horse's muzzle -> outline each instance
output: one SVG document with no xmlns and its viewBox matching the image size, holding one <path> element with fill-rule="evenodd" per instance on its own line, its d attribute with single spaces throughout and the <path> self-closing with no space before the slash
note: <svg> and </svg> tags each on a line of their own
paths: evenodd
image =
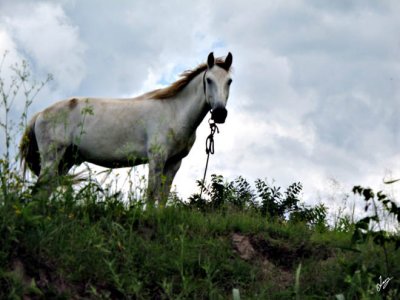
<svg viewBox="0 0 400 300">
<path fill-rule="evenodd" d="M 227 110 L 223 107 L 217 107 L 211 111 L 211 115 L 212 121 L 213 119 L 215 123 L 224 123 L 227 116 Z"/>
</svg>

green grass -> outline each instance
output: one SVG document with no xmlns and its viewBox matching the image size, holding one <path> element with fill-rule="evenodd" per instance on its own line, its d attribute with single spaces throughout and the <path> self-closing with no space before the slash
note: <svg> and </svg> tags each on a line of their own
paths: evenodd
<svg viewBox="0 0 400 300">
<path fill-rule="evenodd" d="M 303 223 L 294 223 L 283 221 L 272 221 L 252 210 L 221 209 L 204 212 L 178 204 L 163 208 L 146 208 L 139 202 L 125 204 L 116 196 L 104 196 L 88 188 L 80 193 L 67 190 L 50 199 L 32 200 L 28 193 L 11 191 L 0 199 L 0 298 L 21 299 L 25 297 L 68 299 L 75 298 L 110 299 L 232 299 L 232 289 L 239 289 L 241 299 L 335 299 L 335 295 L 342 294 L 348 299 L 381 299 L 384 295 L 388 299 L 395 299 L 399 296 L 400 272 L 400 254 L 389 244 L 389 275 L 385 269 L 385 259 L 382 248 L 370 241 L 360 244 L 351 243 L 352 232 L 340 232 L 327 228 L 320 230 Z M 245 257 L 233 240 L 234 234 L 240 236 L 244 245 L 253 249 L 250 257 Z M 380 275 L 394 277 L 385 290 L 378 293 L 375 288 Z"/>
</svg>

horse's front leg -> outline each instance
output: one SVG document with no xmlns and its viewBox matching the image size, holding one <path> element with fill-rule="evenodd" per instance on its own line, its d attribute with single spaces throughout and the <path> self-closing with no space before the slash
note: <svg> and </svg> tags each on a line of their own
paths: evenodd
<svg viewBox="0 0 400 300">
<path fill-rule="evenodd" d="M 161 195 L 162 203 L 165 205 L 168 200 L 168 198 L 171 188 L 173 180 L 175 176 L 181 165 L 182 160 L 181 159 L 177 160 L 172 159 L 174 160 L 169 160 L 165 165 L 163 173 L 164 182 L 163 180 L 162 185 L 162 191 Z"/>
<path fill-rule="evenodd" d="M 160 155 L 154 155 L 149 156 L 149 171 L 148 180 L 147 199 L 153 207 L 156 202 L 161 203 L 162 195 L 162 186 L 164 179 L 163 172 L 165 164 L 165 159 Z"/>
</svg>

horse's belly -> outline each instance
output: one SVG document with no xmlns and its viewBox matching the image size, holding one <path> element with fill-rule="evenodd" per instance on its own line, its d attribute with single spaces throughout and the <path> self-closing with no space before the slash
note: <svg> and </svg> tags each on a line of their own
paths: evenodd
<svg viewBox="0 0 400 300">
<path fill-rule="evenodd" d="M 93 163 L 101 166 L 114 168 L 119 167 L 128 167 L 147 163 L 148 161 L 144 145 L 138 143 L 130 142 L 121 143 L 120 141 L 108 141 L 106 144 L 104 140 L 95 144 L 93 141 L 82 141 L 81 145 L 78 147 L 81 160 Z"/>
<path fill-rule="evenodd" d="M 139 165 L 148 163 L 148 160 L 144 158 L 129 159 L 113 160 L 105 159 L 107 160 L 92 158 L 87 159 L 83 158 L 83 160 L 103 167 L 110 168 L 116 168 L 131 167 Z"/>
</svg>

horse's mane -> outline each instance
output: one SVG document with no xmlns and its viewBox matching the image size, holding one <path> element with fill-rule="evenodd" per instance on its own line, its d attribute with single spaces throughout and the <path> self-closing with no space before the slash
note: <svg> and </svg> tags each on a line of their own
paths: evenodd
<svg viewBox="0 0 400 300">
<path fill-rule="evenodd" d="M 176 95 L 185 87 L 198 75 L 207 69 L 207 63 L 202 63 L 195 68 L 191 70 L 186 70 L 179 76 L 182 77 L 167 87 L 155 90 L 149 93 L 150 98 L 155 99 L 166 99 L 172 97 Z M 229 69 L 227 70 L 224 58 L 218 58 L 214 61 L 216 65 L 224 69 L 229 72 Z"/>
</svg>

